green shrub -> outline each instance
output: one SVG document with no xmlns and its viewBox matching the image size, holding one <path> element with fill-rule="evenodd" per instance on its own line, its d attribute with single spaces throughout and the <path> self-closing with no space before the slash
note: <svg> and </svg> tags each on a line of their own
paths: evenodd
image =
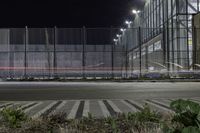
<svg viewBox="0 0 200 133">
<path fill-rule="evenodd" d="M 195 127 L 190 126 L 192 127 L 187 127 L 182 130 L 182 133 L 200 133 L 200 132 L 199 128 Z"/>
<path fill-rule="evenodd" d="M 171 108 L 175 110 L 176 114 L 174 116 L 173 121 L 176 122 L 183 124 L 185 127 L 194 126 L 200 128 L 200 105 L 197 103 L 193 102 L 189 100 L 179 100 L 172 102 L 170 106 L 171 106 Z"/>
<path fill-rule="evenodd" d="M 134 113 L 132 117 L 135 117 L 134 120 L 135 118 L 135 121 L 143 123 L 146 122 L 150 122 L 159 123 L 161 118 L 161 114 L 157 113 L 159 112 L 154 111 L 153 112 L 147 104 L 145 104 L 143 109 L 139 112 Z"/>
<path fill-rule="evenodd" d="M 119 118 L 109 117 L 105 119 L 105 124 L 108 125 L 108 130 L 109 128 L 112 132 L 113 133 L 118 133 L 120 130 L 118 126 L 119 126 L 119 123 L 117 123 L 118 120 L 117 119 Z"/>
<path fill-rule="evenodd" d="M 16 133 L 50 133 L 49 128 L 48 122 L 46 120 L 40 119 L 32 119 L 28 120 L 29 121 L 23 123 L 20 128 L 15 129 Z"/>
<path fill-rule="evenodd" d="M 43 122 L 44 120 L 46 124 L 49 132 L 52 133 L 53 133 L 53 131 L 58 129 L 62 127 L 63 129 L 66 125 L 67 119 L 67 114 L 63 112 L 60 112 L 60 113 L 48 115 L 49 116 L 43 116 L 42 118 Z"/>
<path fill-rule="evenodd" d="M 180 100 L 182 99 L 174 101 L 170 104 L 170 106 L 175 112 L 175 113 L 168 128 L 165 128 L 166 133 L 167 132 L 174 133 L 200 133 L 200 106 L 199 104 L 189 100 Z"/>
<path fill-rule="evenodd" d="M 1 116 L 0 120 L 4 125 L 12 128 L 16 128 L 21 127 L 22 122 L 27 121 L 28 118 L 23 111 L 19 109 L 5 108 L 1 111 L 0 112 L 0 118 Z"/>
</svg>

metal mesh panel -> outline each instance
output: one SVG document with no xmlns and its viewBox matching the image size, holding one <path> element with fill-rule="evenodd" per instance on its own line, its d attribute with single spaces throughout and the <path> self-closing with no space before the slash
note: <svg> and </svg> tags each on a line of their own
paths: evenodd
<svg viewBox="0 0 200 133">
<path fill-rule="evenodd" d="M 200 69 L 199 60 L 199 42 L 198 38 L 200 31 L 198 28 L 142 28 L 131 28 L 127 29 L 122 32 L 118 29 L 114 28 L 39 28 L 29 28 L 15 29 L 17 28 L 0 29 L 0 77 L 3 78 L 81 78 L 133 78 L 141 76 L 152 77 L 152 72 L 154 76 L 158 73 L 170 76 L 175 74 L 196 72 Z M 116 34 L 120 34 L 117 37 Z"/>
</svg>

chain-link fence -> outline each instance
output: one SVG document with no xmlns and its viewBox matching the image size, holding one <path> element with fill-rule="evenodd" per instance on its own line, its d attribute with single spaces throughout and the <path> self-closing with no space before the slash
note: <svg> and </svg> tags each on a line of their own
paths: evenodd
<svg viewBox="0 0 200 133">
<path fill-rule="evenodd" d="M 66 78 L 103 78 L 107 79 L 114 78 L 137 78 L 142 76 L 152 78 L 164 76 L 176 76 L 185 75 L 186 78 L 189 75 L 198 75 L 198 70 L 200 67 L 199 55 L 200 47 L 200 41 L 198 38 L 200 29 L 193 28 L 189 29 L 177 28 L 178 29 L 162 28 L 131 28 L 124 30 L 116 28 L 7 28 L 3 29 L 0 29 L 0 77 L 3 78 Z"/>
<path fill-rule="evenodd" d="M 125 58 L 125 51 L 123 46 L 118 46 L 114 45 L 113 40 L 115 29 L 103 28 L 94 29 L 90 28 L 49 28 L 28 28 L 20 29 L 13 28 L 9 29 L 0 29 L 0 77 L 3 78 L 51 78 L 57 77 L 62 78 L 103 78 L 122 77 L 123 62 Z"/>
</svg>

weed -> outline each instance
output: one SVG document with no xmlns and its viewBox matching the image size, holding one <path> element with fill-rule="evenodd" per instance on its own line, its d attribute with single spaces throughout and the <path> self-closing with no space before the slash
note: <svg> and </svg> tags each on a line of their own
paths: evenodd
<svg viewBox="0 0 200 133">
<path fill-rule="evenodd" d="M 28 119 L 28 118 L 22 110 L 20 109 L 4 108 L 0 113 L 1 118 L 0 121 L 5 125 L 12 128 L 16 128 L 21 127 L 22 122 L 27 121 Z"/>
</svg>

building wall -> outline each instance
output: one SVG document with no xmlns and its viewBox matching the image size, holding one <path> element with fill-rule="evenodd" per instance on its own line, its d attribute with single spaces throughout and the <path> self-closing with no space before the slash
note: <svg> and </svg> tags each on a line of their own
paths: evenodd
<svg viewBox="0 0 200 133">
<path fill-rule="evenodd" d="M 145 59 L 142 54 L 141 60 L 142 58 L 142 67 L 143 71 L 148 71 L 149 66 L 151 70 L 153 67 L 157 70 L 161 70 L 166 67 L 168 71 L 188 70 L 192 70 L 192 65 L 193 39 L 192 35 L 193 31 L 192 20 L 192 16 L 200 11 L 200 4 L 199 0 L 147 0 L 145 5 L 142 11 L 138 14 L 136 16 L 132 25 L 132 29 L 135 33 L 133 38 L 138 38 L 134 40 L 141 40 L 139 41 L 132 41 L 132 45 L 129 48 L 130 55 L 127 58 L 129 59 L 129 64 L 138 64 L 139 57 L 134 60 L 136 52 L 140 52 L 139 45 L 142 45 L 141 50 L 144 46 L 147 47 L 151 47 L 151 45 L 158 45 L 156 41 L 151 41 L 159 37 L 158 43 L 161 43 L 161 49 L 149 53 L 147 49 L 146 53 L 146 57 Z M 157 62 L 157 67 L 153 66 L 149 60 L 155 60 L 159 62 Z M 130 68 L 130 70 L 138 69 L 138 67 Z M 145 61 L 146 63 L 146 67 L 144 67 Z M 134 58 L 129 57 L 134 55 Z M 130 61 L 133 60 L 133 63 Z M 140 28 L 140 32 L 138 32 Z M 148 58 L 146 62 L 146 58 Z M 159 57 L 159 59 L 156 58 Z"/>
</svg>

